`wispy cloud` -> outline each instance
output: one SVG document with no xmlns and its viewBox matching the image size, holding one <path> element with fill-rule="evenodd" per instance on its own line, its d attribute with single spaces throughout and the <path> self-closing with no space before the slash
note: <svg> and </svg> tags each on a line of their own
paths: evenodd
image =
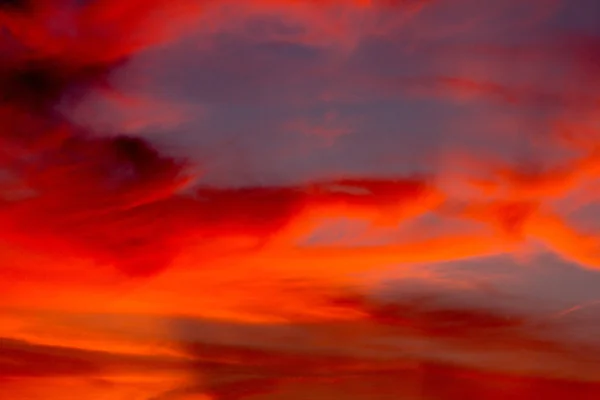
<svg viewBox="0 0 600 400">
<path fill-rule="evenodd" d="M 600 228 L 595 221 L 600 175 L 598 34 L 575 9 L 587 1 L 517 1 L 251 0 L 242 5 L 232 1 L 62 1 L 50 2 L 0 1 L 0 121 L 0 383 L 11 398 L 150 398 L 154 399 L 375 398 L 565 398 L 567 389 L 586 400 L 598 392 L 598 351 L 594 288 L 600 267 Z"/>
</svg>

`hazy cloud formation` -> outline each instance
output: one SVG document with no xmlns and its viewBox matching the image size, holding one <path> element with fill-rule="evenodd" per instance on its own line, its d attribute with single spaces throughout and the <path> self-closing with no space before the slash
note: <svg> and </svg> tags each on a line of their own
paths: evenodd
<svg viewBox="0 0 600 400">
<path fill-rule="evenodd" d="M 10 399 L 130 399 L 151 400 L 317 399 L 530 399 L 596 399 L 600 391 L 600 116 L 600 7 L 594 0 L 246 0 L 4 0 L 0 2 L 0 388 Z"/>
</svg>

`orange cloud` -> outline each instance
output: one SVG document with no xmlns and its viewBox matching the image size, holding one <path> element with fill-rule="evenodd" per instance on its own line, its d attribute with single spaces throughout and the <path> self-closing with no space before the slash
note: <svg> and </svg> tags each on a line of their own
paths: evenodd
<svg viewBox="0 0 600 400">
<path fill-rule="evenodd" d="M 129 99 L 116 89 L 111 75 L 142 51 L 191 34 L 205 37 L 235 33 L 256 40 L 291 42 L 328 51 L 327 63 L 316 75 L 336 72 L 367 43 L 386 34 L 410 36 L 404 44 L 471 32 L 513 6 L 491 6 L 475 18 L 434 27 L 451 6 L 433 1 L 345 1 L 255 0 L 242 6 L 229 1 L 93 1 L 56 3 L 0 1 L 0 24 L 6 29 L 0 43 L 4 56 L 0 71 L 0 242 L 0 387 L 12 398 L 99 398 L 210 399 L 338 397 L 361 399 L 387 396 L 421 398 L 526 398 L 534 393 L 556 398 L 567 396 L 566 387 L 585 400 L 599 389 L 581 380 L 598 381 L 598 345 L 580 342 L 566 326 L 540 317 L 494 310 L 482 296 L 480 308 L 424 300 L 387 302 L 371 298 L 381 278 L 419 278 L 436 284 L 438 276 L 423 265 L 516 253 L 538 242 L 578 267 L 600 270 L 599 233 L 579 226 L 558 203 L 577 195 L 581 204 L 597 203 L 597 194 L 584 191 L 600 179 L 598 156 L 596 38 L 568 36 L 569 52 L 563 58 L 544 48 L 533 55 L 518 48 L 470 47 L 464 60 L 456 48 L 448 47 L 457 64 L 453 65 L 442 50 L 437 61 L 447 70 L 397 76 L 361 76 L 356 70 L 342 71 L 334 86 L 351 83 L 388 98 L 424 89 L 437 100 L 445 96 L 531 112 L 554 111 L 541 118 L 549 127 L 537 149 L 558 151 L 562 157 L 541 156 L 539 169 L 507 161 L 508 156 L 466 157 L 471 170 L 455 175 L 429 165 L 430 174 L 340 174 L 283 185 L 251 184 L 236 188 L 206 184 L 202 175 L 202 161 L 173 156 L 146 136 L 117 131 L 99 132 L 68 114 L 96 93 L 108 93 L 111 99 Z M 483 68 L 476 60 L 480 52 L 531 62 L 555 63 L 543 73 L 558 72 L 564 86 L 510 81 L 499 68 Z M 123 111 L 146 110 L 133 116 L 134 130 L 182 120 L 171 100 L 141 98 L 140 102 L 117 102 Z M 241 344 L 222 344 L 214 336 L 198 340 L 198 325 L 175 326 L 176 318 L 219 320 L 218 336 L 234 335 L 243 328 L 288 329 L 270 343 L 245 336 Z M 320 122 L 292 118 L 289 128 L 329 138 L 352 134 L 354 126 L 328 113 Z M 249 21 L 266 17 L 285 20 L 284 26 L 252 25 Z M 536 1 L 528 21 L 548 14 Z M 330 227 L 336 235 L 316 237 L 322 227 Z M 450 164 L 462 157 L 448 149 Z M 592 329 L 588 321 L 574 328 Z M 587 80 L 585 88 L 574 76 Z"/>
</svg>

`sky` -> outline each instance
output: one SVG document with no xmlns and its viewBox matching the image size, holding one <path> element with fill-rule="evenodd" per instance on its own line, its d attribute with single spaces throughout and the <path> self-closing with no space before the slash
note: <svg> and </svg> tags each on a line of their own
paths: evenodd
<svg viewBox="0 0 600 400">
<path fill-rule="evenodd" d="M 1 0 L 0 11 L 0 393 L 13 400 L 188 400 L 403 399 L 407 400 L 596 399 L 600 391 L 600 143 L 600 2 L 585 0 Z"/>
</svg>

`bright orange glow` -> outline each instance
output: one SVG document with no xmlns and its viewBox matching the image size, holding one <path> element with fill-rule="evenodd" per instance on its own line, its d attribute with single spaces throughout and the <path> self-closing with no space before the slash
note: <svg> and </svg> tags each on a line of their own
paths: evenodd
<svg viewBox="0 0 600 400">
<path fill-rule="evenodd" d="M 0 391 L 7 399 L 176 400 L 299 399 L 597 399 L 600 393 L 600 300 L 600 229 L 598 211 L 600 196 L 600 33 L 590 17 L 598 9 L 593 1 L 519 0 L 125 0 L 0 0 L 0 381 Z"/>
</svg>

